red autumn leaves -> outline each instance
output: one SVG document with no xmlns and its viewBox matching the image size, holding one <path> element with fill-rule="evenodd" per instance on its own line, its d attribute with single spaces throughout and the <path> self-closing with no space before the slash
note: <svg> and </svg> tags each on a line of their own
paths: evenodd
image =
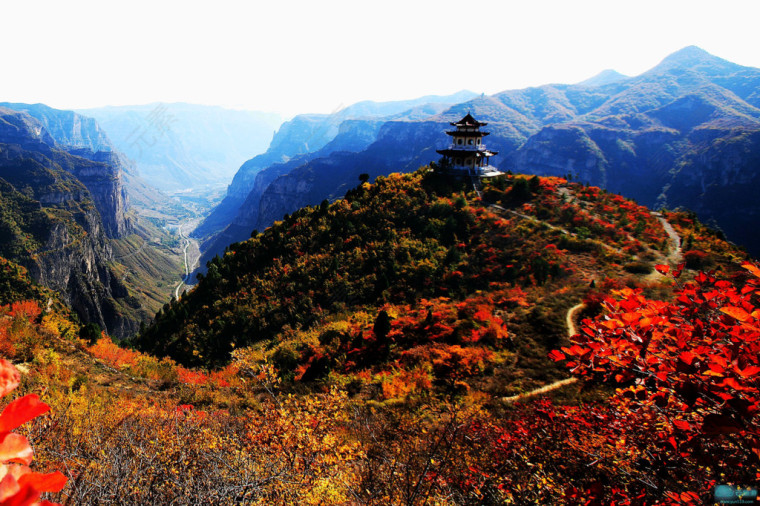
<svg viewBox="0 0 760 506">
<path fill-rule="evenodd" d="M 638 290 L 626 288 L 617 292 L 617 299 L 607 298 L 603 303 L 607 312 L 593 320 L 584 320 L 581 332 L 572 338 L 572 345 L 550 353 L 550 359 L 564 361 L 574 374 L 616 384 L 620 387 L 611 402 L 619 410 L 622 421 L 646 419 L 652 421 L 648 440 L 662 442 L 652 460 L 670 469 L 694 467 L 707 482 L 713 478 L 707 470 L 723 467 L 722 471 L 744 480 L 755 477 L 754 467 L 760 464 L 760 307 L 760 266 L 746 261 L 742 266 L 746 271 L 733 274 L 729 280 L 718 279 L 712 274 L 699 273 L 694 280 L 679 287 L 673 302 L 649 300 Z M 656 266 L 660 273 L 678 278 L 681 268 L 672 271 L 666 266 Z M 629 427 L 628 434 L 642 436 L 644 424 Z"/>
<path fill-rule="evenodd" d="M 30 394 L 13 401 L 0 413 L 0 506 L 19 506 L 33 504 L 52 504 L 47 501 L 37 502 L 43 492 L 59 492 L 65 486 L 67 479 L 61 472 L 43 474 L 34 472 L 27 466 L 33 461 L 33 451 L 26 437 L 11 431 L 36 417 L 45 413 L 50 409 L 48 405 L 40 401 L 36 394 Z M 18 371 L 7 361 L 0 359 L 0 396 L 6 395 L 18 386 L 20 378 Z"/>
</svg>

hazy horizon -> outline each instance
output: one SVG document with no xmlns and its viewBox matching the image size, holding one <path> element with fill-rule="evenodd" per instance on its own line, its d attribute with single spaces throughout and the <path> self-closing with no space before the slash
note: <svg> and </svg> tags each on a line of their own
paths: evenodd
<svg viewBox="0 0 760 506">
<path fill-rule="evenodd" d="M 742 65 L 760 67 L 754 24 L 760 5 L 752 1 L 736 1 L 719 10 L 710 2 L 639 2 L 633 6 L 601 1 L 519 3 L 488 0 L 474 7 L 451 1 L 423 2 L 388 1 L 378 5 L 334 0 L 318 3 L 296 1 L 261 5 L 226 1 L 211 9 L 201 2 L 102 2 L 78 0 L 71 2 L 19 3 L 0 7 L 5 23 L 0 39 L 6 49 L 6 71 L 0 89 L 0 101 L 43 103 L 60 110 L 175 102 L 275 113 L 287 117 L 300 113 L 328 113 L 362 100 L 385 101 L 408 99 L 426 95 L 447 95 L 463 90 L 489 94 L 543 84 L 580 82 L 610 68 L 633 77 L 658 64 L 666 55 L 693 44 L 715 55 Z"/>
</svg>

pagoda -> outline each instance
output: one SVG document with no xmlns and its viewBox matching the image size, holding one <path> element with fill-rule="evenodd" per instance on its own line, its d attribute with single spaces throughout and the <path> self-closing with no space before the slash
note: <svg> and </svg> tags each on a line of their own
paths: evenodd
<svg viewBox="0 0 760 506">
<path fill-rule="evenodd" d="M 456 123 L 449 123 L 457 129 L 453 131 L 447 131 L 446 134 L 452 137 L 452 141 L 448 148 L 436 151 L 443 156 L 443 165 L 448 172 L 456 175 L 482 177 L 491 177 L 503 174 L 497 169 L 489 165 L 488 158 L 499 153 L 487 150 L 482 138 L 490 134 L 479 129 L 488 123 L 476 121 L 469 113 Z"/>
</svg>

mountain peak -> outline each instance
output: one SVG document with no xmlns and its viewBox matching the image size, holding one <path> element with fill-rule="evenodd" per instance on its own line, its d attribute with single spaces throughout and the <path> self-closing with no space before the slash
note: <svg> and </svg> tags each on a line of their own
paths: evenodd
<svg viewBox="0 0 760 506">
<path fill-rule="evenodd" d="M 623 80 L 630 77 L 620 73 L 613 69 L 605 69 L 594 76 L 576 84 L 590 87 L 595 86 L 600 86 Z"/>
<path fill-rule="evenodd" d="M 698 58 L 702 59 L 707 58 L 717 58 L 708 52 L 701 48 L 695 45 L 690 45 L 674 52 L 665 58 L 665 60 L 692 59 Z"/>
<path fill-rule="evenodd" d="M 734 70 L 741 68 L 741 66 L 713 55 L 697 46 L 690 45 L 675 52 L 664 58 L 661 63 L 649 71 L 651 72 L 660 72 L 669 71 L 676 68 L 679 69 L 698 70 L 702 72 Z"/>
</svg>

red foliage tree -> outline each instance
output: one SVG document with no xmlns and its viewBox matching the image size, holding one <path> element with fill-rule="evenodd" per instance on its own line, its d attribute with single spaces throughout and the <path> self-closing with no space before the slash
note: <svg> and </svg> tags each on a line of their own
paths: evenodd
<svg viewBox="0 0 760 506">
<path fill-rule="evenodd" d="M 679 287 L 674 302 L 665 302 L 645 299 L 640 290 L 624 289 L 617 292 L 619 299 L 607 298 L 604 303 L 608 312 L 592 320 L 585 320 L 581 333 L 572 338 L 573 345 L 551 354 L 554 360 L 565 360 L 574 374 L 619 385 L 611 402 L 627 425 L 625 431 L 627 444 L 638 448 L 639 467 L 649 471 L 654 478 L 653 486 L 665 492 L 667 499 L 676 502 L 690 502 L 706 496 L 716 482 L 744 484 L 754 483 L 760 476 L 756 470 L 760 459 L 760 279 L 760 266 L 744 262 L 747 275 L 736 275 L 732 281 L 716 279 L 714 275 L 701 273 L 691 282 Z M 658 272 L 669 274 L 668 266 L 658 266 Z M 677 279 L 683 266 L 670 274 Z"/>
<path fill-rule="evenodd" d="M 13 401 L 5 407 L 0 415 L 0 506 L 8 505 L 21 506 L 29 505 L 37 502 L 43 492 L 60 492 L 68 480 L 61 472 L 43 474 L 32 472 L 28 466 L 33 459 L 33 451 L 26 437 L 10 431 L 50 410 L 49 406 L 39 400 L 37 394 L 29 394 Z M 18 386 L 20 378 L 18 371 L 7 361 L 0 359 L 0 396 L 4 396 Z M 52 504 L 47 501 L 38 504 Z"/>
</svg>

